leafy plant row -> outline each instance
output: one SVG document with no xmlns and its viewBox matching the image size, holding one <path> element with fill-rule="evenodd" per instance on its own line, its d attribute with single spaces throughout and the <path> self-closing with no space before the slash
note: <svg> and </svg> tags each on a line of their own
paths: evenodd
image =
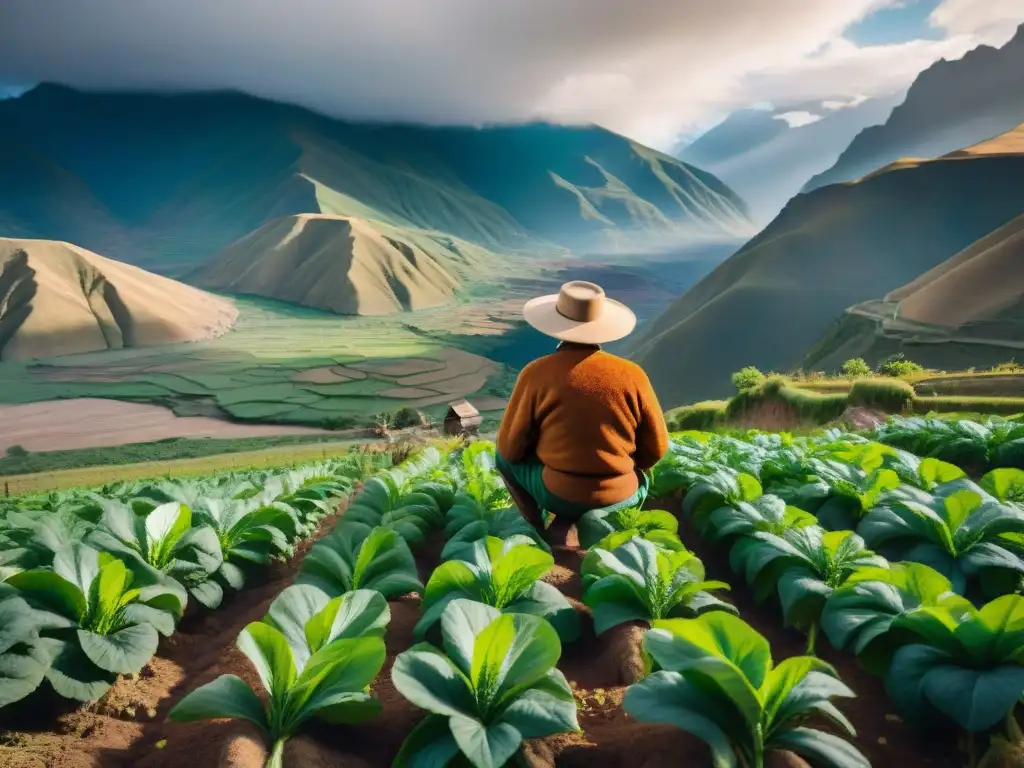
<svg viewBox="0 0 1024 768">
<path fill-rule="evenodd" d="M 352 717 L 314 704 L 353 694 L 351 690 L 307 694 L 314 679 L 308 668 L 328 648 L 337 648 L 336 665 L 347 670 L 357 649 L 349 643 L 370 634 L 377 640 L 387 620 L 383 600 L 417 590 L 423 597 L 416 644 L 395 659 L 391 680 L 402 695 L 429 713 L 409 735 L 394 761 L 395 767 L 445 766 L 463 760 L 478 768 L 497 768 L 516 756 L 524 740 L 579 729 L 573 692 L 557 665 L 563 643 L 572 643 L 580 633 L 579 617 L 564 595 L 542 580 L 555 563 L 546 545 L 510 504 L 493 466 L 493 445 L 475 443 L 426 473 L 387 472 L 369 480 L 331 533 L 311 548 L 296 582 L 276 599 L 265 619 L 242 634 L 238 645 L 256 664 L 270 699 L 264 708 L 245 684 L 225 676 L 189 694 L 172 710 L 171 718 L 245 717 L 266 732 L 272 765 L 281 765 L 284 741 L 309 717 L 352 723 L 370 713 L 369 704 Z M 625 707 L 638 719 L 672 723 L 707 740 L 719 765 L 761 766 L 768 750 L 785 747 L 836 766 L 867 766 L 857 750 L 836 736 L 802 726 L 810 711 L 830 712 L 830 698 L 852 695 L 828 666 L 815 659 L 791 660 L 773 668 L 765 639 L 728 612 L 733 609 L 711 593 L 724 585 L 704 581 L 702 563 L 677 539 L 675 518 L 666 512 L 629 510 L 612 514 L 591 512 L 580 526 L 590 548 L 582 567 L 585 595 L 600 633 L 628 621 L 643 621 L 654 627 L 644 642 L 652 673 L 630 689 Z M 424 585 L 418 581 L 413 553 L 436 532 L 445 538 L 442 561 Z M 338 630 L 325 633 L 322 610 L 340 603 L 336 616 L 351 615 L 342 608 L 359 605 L 361 618 L 329 621 Z M 378 673 L 383 660 L 374 655 L 357 682 L 367 685 Z M 708 701 L 718 696 L 718 718 L 708 718 Z M 845 719 L 835 711 L 835 722 L 852 733 Z M 347 673 L 323 672 L 326 681 Z M 697 716 L 711 725 L 695 727 Z"/>
<path fill-rule="evenodd" d="M 1001 729 L 991 749 L 1022 748 L 1014 711 L 1024 691 L 1024 599 L 1020 595 L 1022 512 L 1019 503 L 1024 485 L 1024 472 L 1008 469 L 992 470 L 975 485 L 955 466 L 854 437 L 833 434 L 800 442 L 754 436 L 745 449 L 726 437 L 684 436 L 662 479 L 686 491 L 682 509 L 702 536 L 728 547 L 731 567 L 744 576 L 756 599 L 778 598 L 786 624 L 807 631 L 810 653 L 821 630 L 835 648 L 856 653 L 868 669 L 884 677 L 887 690 L 900 713 L 921 728 L 935 727 L 949 718 L 971 735 Z M 703 443 L 704 464 L 687 469 L 688 441 Z M 774 493 L 765 493 L 755 471 Z"/>
<path fill-rule="evenodd" d="M 120 675 L 138 673 L 156 652 L 160 636 L 171 636 L 191 600 L 208 610 L 219 606 L 227 593 L 238 590 L 273 559 L 290 556 L 296 543 L 314 532 L 321 521 L 372 465 L 361 456 L 278 472 L 221 475 L 201 480 L 114 485 L 99 491 L 79 491 L 22 499 L 0 511 L 0 708 L 21 700 L 44 684 L 60 697 L 88 701 L 99 699 Z"/>
<path fill-rule="evenodd" d="M 1024 468 L 1024 423 L 1018 418 L 1006 418 L 992 417 L 983 423 L 965 419 L 949 420 L 936 418 L 891 416 L 887 423 L 876 428 L 873 435 L 876 440 L 924 457 L 933 457 L 955 464 L 986 469 L 991 467 Z"/>
</svg>

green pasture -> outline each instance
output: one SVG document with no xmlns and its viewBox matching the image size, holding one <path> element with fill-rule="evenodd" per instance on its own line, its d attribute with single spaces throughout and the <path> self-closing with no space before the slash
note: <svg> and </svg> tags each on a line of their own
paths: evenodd
<svg viewBox="0 0 1024 768">
<path fill-rule="evenodd" d="M 463 393 L 506 397 L 513 379 L 498 365 L 483 357 L 486 351 L 467 336 L 463 351 L 482 356 L 462 366 L 452 366 L 448 360 L 460 337 L 456 334 L 435 336 L 407 324 L 416 317 L 346 317 L 269 300 L 235 297 L 241 311 L 236 327 L 221 338 L 199 343 L 95 352 L 49 359 L 0 363 L 0 405 L 86 397 L 107 398 L 169 406 L 177 415 L 225 416 L 238 421 L 267 421 L 318 426 L 365 426 L 373 423 L 375 415 L 411 406 L 437 416 L 465 385 L 478 391 Z M 322 383 L 294 380 L 302 371 L 359 365 L 358 377 Z M 422 372 L 432 372 L 431 383 L 402 383 L 415 375 L 402 369 L 379 373 L 379 367 L 412 358 L 422 359 Z M 475 388 L 471 379 L 459 379 L 486 371 L 484 386 Z M 405 387 L 416 389 L 415 397 L 395 397 L 395 389 Z M 424 313 L 434 327 L 444 315 L 440 311 Z M 453 369 L 450 378 L 442 375 L 446 368 Z"/>
</svg>

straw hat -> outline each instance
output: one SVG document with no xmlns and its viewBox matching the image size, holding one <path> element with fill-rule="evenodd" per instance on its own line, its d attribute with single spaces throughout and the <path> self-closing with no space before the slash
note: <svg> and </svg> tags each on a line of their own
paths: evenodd
<svg viewBox="0 0 1024 768">
<path fill-rule="evenodd" d="M 610 342 L 623 338 L 633 330 L 637 322 L 634 313 L 621 303 L 606 297 L 604 290 L 594 283 L 583 281 L 572 281 L 564 284 L 558 294 L 542 296 L 529 301 L 524 305 L 523 314 L 526 322 L 542 333 L 560 340 L 588 344 L 598 344 Z"/>
</svg>

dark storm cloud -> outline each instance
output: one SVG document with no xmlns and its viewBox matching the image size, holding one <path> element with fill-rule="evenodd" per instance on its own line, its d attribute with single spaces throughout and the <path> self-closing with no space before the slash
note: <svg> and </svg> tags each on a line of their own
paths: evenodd
<svg viewBox="0 0 1024 768">
<path fill-rule="evenodd" d="M 525 119 L 542 115 L 568 120 L 593 120 L 651 141 L 669 138 L 680 126 L 706 117 L 707 112 L 753 97 L 742 89 L 747 74 L 767 69 L 779 73 L 768 87 L 785 96 L 787 72 L 797 76 L 807 56 L 838 36 L 847 24 L 891 0 L 515 0 L 0 0 L 0 76 L 11 82 L 54 81 L 81 87 L 154 88 L 237 88 L 263 96 L 300 103 L 337 116 L 471 123 Z M 821 82 L 822 97 L 852 95 Z"/>
</svg>

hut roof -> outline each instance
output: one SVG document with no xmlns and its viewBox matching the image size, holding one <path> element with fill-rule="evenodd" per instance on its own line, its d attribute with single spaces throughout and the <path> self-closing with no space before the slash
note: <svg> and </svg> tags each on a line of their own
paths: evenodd
<svg viewBox="0 0 1024 768">
<path fill-rule="evenodd" d="M 449 405 L 448 417 L 453 415 L 459 418 L 471 418 L 479 415 L 477 409 L 464 399 L 450 404 Z"/>
</svg>

